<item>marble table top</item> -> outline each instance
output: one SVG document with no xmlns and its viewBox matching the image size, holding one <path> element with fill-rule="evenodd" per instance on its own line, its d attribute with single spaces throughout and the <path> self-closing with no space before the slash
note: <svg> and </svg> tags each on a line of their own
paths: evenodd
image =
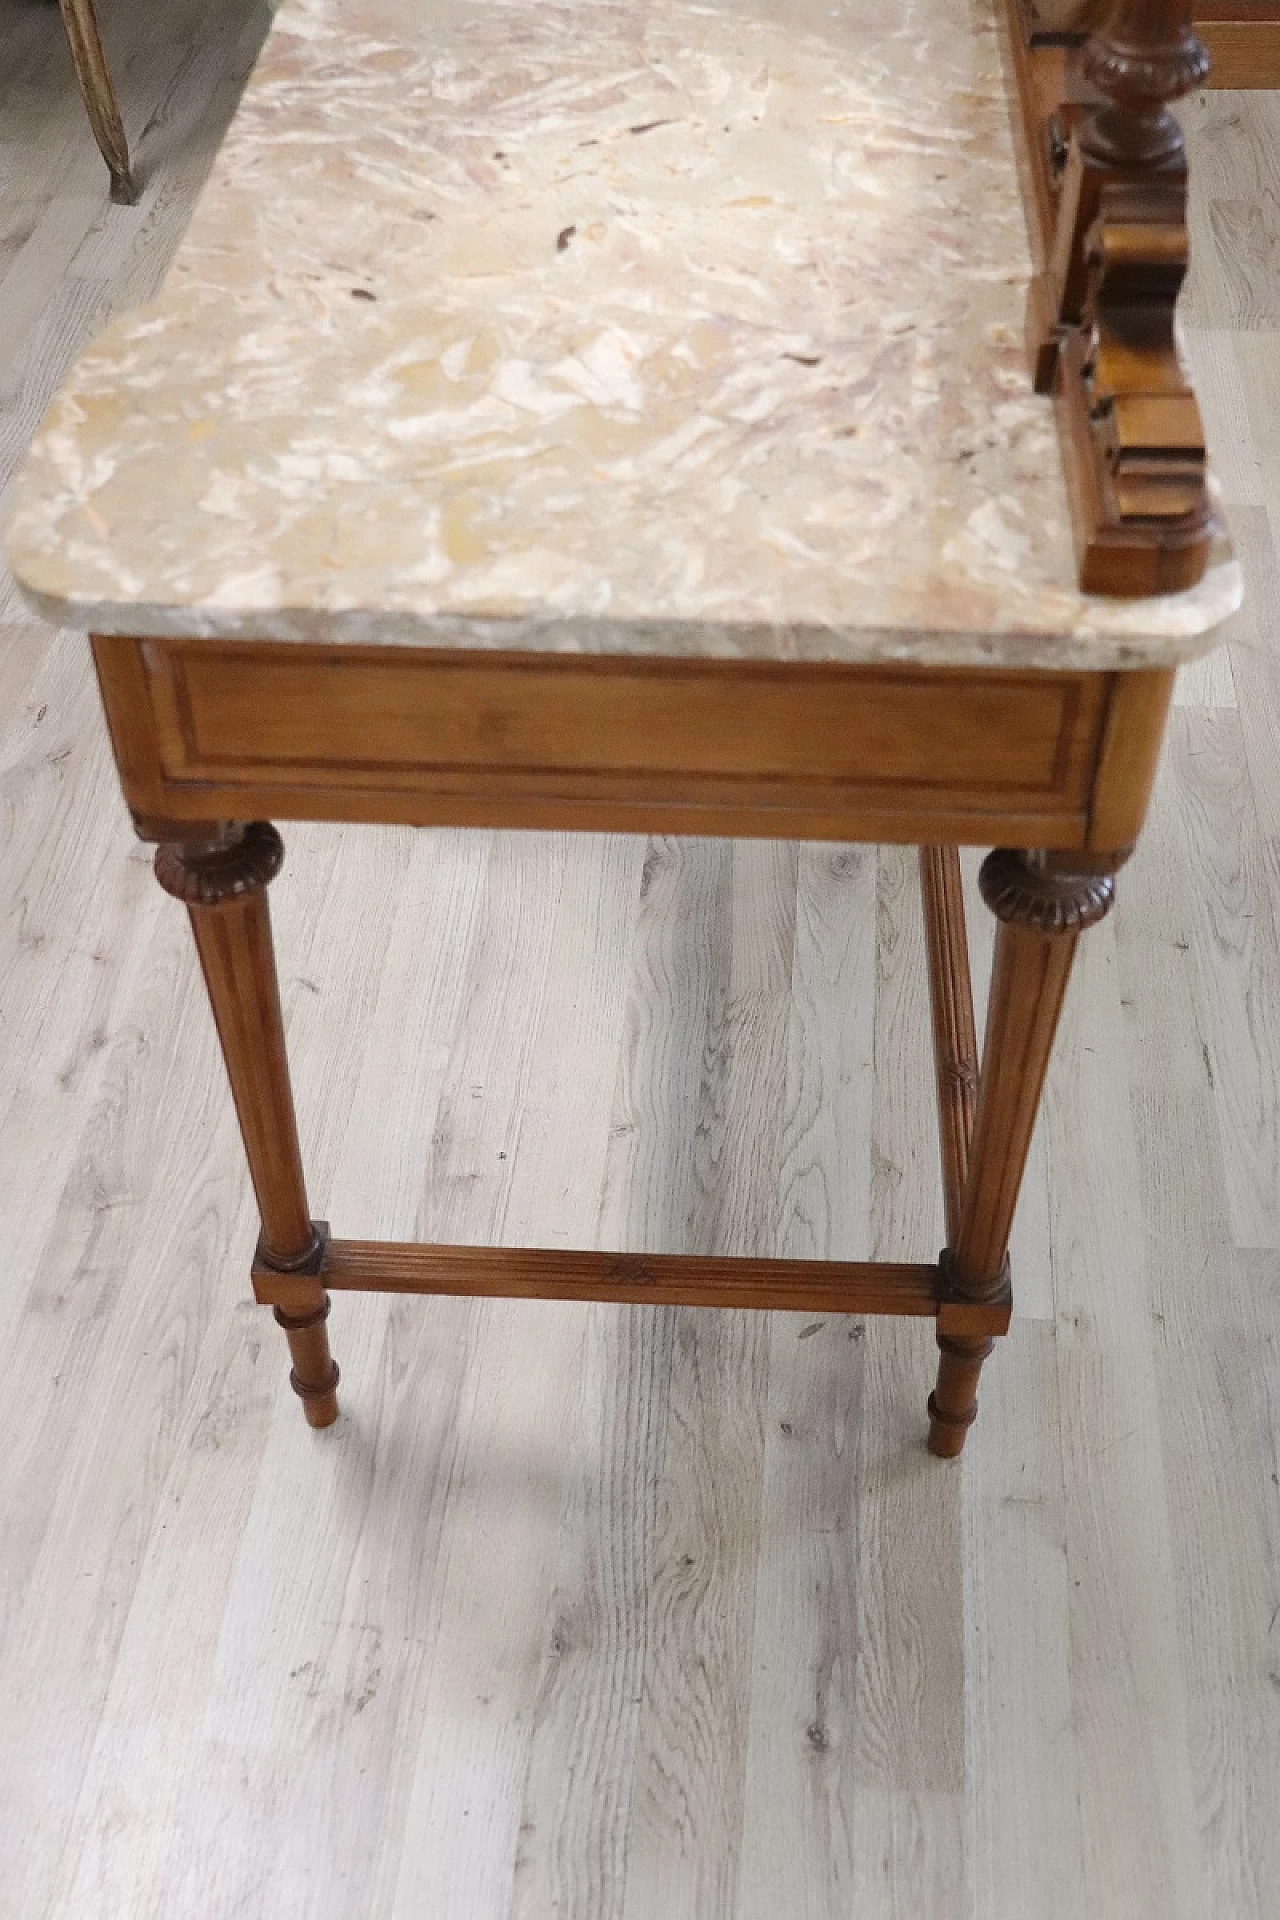
<svg viewBox="0 0 1280 1920">
<path fill-rule="evenodd" d="M 1031 392 L 1020 338 L 1029 261 L 991 0 L 285 0 L 165 287 L 153 304 L 117 320 L 76 366 L 35 439 L 8 532 L 13 571 L 38 609 L 57 622 L 109 632 L 790 658 L 1119 666 L 1158 665 L 1200 652 L 1239 598 L 1239 571 L 1225 548 L 1196 590 L 1133 602 L 1080 595 L 1051 405 Z"/>
</svg>

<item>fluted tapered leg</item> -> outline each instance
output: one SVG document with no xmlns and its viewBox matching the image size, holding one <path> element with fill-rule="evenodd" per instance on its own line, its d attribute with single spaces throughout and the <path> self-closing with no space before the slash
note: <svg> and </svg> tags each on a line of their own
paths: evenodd
<svg viewBox="0 0 1280 1920">
<path fill-rule="evenodd" d="M 1115 861 L 1098 861 L 1098 871 L 1071 871 L 1086 856 L 1054 855 L 999 849 L 989 855 L 981 868 L 980 890 L 999 923 L 972 1140 L 955 1244 L 942 1256 L 949 1287 L 957 1296 L 978 1302 L 996 1300 L 1006 1288 L 1008 1239 L 1049 1059 L 1079 934 L 1104 916 L 1113 902 Z M 994 1343 L 989 1337 L 940 1334 L 939 1380 L 929 1402 L 931 1452 L 943 1457 L 959 1455 L 976 1414 L 978 1377 Z"/>
<path fill-rule="evenodd" d="M 283 862 L 282 840 L 273 826 L 261 823 L 207 830 L 202 837 L 160 845 L 154 868 L 161 886 L 187 905 L 236 1109 L 262 1224 L 260 1261 L 298 1276 L 319 1272 L 322 1245 L 311 1218 L 301 1162 L 287 1059 L 266 889 Z M 317 1276 L 313 1294 L 300 1309 L 275 1314 L 287 1335 L 293 1363 L 291 1381 L 310 1425 L 323 1428 L 337 1418 L 338 1370 L 330 1354 L 326 1327 L 329 1299 Z"/>
</svg>

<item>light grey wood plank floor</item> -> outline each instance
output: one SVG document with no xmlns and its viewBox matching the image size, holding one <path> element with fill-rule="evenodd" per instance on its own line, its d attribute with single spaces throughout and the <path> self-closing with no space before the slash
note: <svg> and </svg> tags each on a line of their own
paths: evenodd
<svg viewBox="0 0 1280 1920">
<path fill-rule="evenodd" d="M 1188 337 L 1252 594 L 1227 649 L 1184 677 L 1152 820 L 1112 919 L 1085 941 L 1016 1232 L 1019 1320 L 992 1366 L 964 1464 L 933 1463 L 922 1450 L 928 1328 L 639 1309 L 342 1299 L 331 1322 L 346 1391 L 341 1424 L 311 1435 L 287 1389 L 283 1340 L 249 1296 L 250 1200 L 182 915 L 154 886 L 118 803 L 83 639 L 38 628 L 0 578 L 0 1319 L 8 1429 L 0 1458 L 0 1913 L 4 1920 L 343 1920 L 426 1915 L 473 1920 L 1272 1920 L 1280 1876 L 1280 584 L 1280 273 L 1275 98 L 1233 94 L 1187 105 L 1199 180 Z M 347 1233 L 927 1258 L 941 1240 L 920 922 L 912 857 L 898 851 L 293 828 L 272 904 L 313 1198 Z M 266 24 L 257 0 L 103 0 L 103 21 L 144 191 L 137 208 L 111 207 L 52 9 L 0 0 L 0 489 L 6 484 L 62 366 L 113 310 L 148 296 L 165 268 Z M 985 980 L 990 942 L 973 914 L 974 975 Z"/>
</svg>

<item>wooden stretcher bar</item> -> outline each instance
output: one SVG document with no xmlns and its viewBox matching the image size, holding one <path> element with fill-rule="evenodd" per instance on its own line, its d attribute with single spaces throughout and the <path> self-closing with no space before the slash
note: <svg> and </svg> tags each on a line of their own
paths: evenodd
<svg viewBox="0 0 1280 1920">
<path fill-rule="evenodd" d="M 526 1299 L 932 1317 L 946 1335 L 979 1338 L 1006 1332 L 1013 1308 L 1009 1287 L 980 1301 L 953 1293 L 942 1263 L 848 1262 L 537 1248 L 516 1248 L 332 1239 L 326 1222 L 314 1222 L 314 1255 L 302 1266 L 283 1270 L 260 1243 L 251 1269 L 255 1298 L 289 1315 L 306 1313 L 318 1283 L 328 1291 L 374 1291 L 404 1294 Z M 948 1244 L 958 1238 L 978 1087 L 978 1059 L 958 850 L 946 846 L 921 848 L 921 881 L 927 932 L 927 960 L 934 1029 L 937 1098 Z"/>
</svg>

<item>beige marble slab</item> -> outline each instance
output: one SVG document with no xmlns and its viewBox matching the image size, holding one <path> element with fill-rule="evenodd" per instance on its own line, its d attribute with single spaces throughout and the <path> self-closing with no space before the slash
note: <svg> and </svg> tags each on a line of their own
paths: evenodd
<svg viewBox="0 0 1280 1920">
<path fill-rule="evenodd" d="M 1050 405 L 1030 392 L 1020 339 L 1028 256 L 990 0 L 800 0 L 286 0 L 165 288 L 154 304 L 116 322 L 78 364 L 35 439 L 8 533 L 14 572 L 37 608 L 57 621 L 106 631 L 813 658 L 1143 665 L 1196 654 L 1239 598 L 1239 573 L 1226 552 L 1192 593 L 1131 603 L 1080 596 Z"/>
</svg>

